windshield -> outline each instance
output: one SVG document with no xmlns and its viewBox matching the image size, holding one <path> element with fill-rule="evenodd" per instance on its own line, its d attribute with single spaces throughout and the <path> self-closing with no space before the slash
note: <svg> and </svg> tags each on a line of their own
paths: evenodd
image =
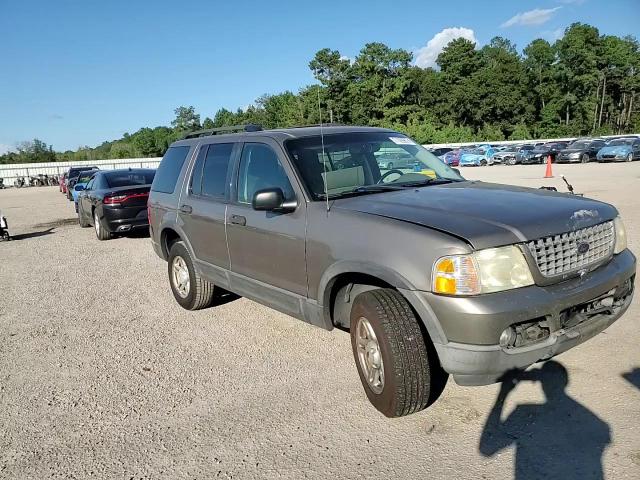
<svg viewBox="0 0 640 480">
<path fill-rule="evenodd" d="M 105 175 L 107 183 L 110 188 L 114 188 L 138 185 L 148 185 L 152 183 L 155 174 L 155 170 L 149 170 L 145 171 L 126 171 L 124 172 L 120 171 L 110 172 Z"/>
<path fill-rule="evenodd" d="M 328 197 L 337 197 L 350 193 L 361 193 L 414 186 L 420 184 L 462 181 L 462 177 L 430 152 L 407 137 L 395 132 L 361 132 L 326 135 L 323 140 L 320 135 L 285 141 L 285 146 L 295 166 L 314 200 L 325 198 L 325 189 Z M 390 169 L 387 159 L 391 156 L 397 160 Z"/>
<path fill-rule="evenodd" d="M 630 145 L 633 143 L 633 139 L 617 139 L 609 142 L 608 146 L 619 146 Z"/>
<path fill-rule="evenodd" d="M 570 148 L 577 149 L 584 149 L 589 148 L 590 143 L 585 141 L 578 141 L 571 144 Z"/>
<path fill-rule="evenodd" d="M 525 145 L 521 147 L 520 150 L 524 151 L 529 150 L 533 150 L 534 148 L 534 146 L 530 145 Z"/>
</svg>

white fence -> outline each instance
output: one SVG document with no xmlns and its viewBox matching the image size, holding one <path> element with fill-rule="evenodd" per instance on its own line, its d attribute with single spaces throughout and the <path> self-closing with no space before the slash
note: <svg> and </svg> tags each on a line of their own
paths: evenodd
<svg viewBox="0 0 640 480">
<path fill-rule="evenodd" d="M 0 178 L 2 178 L 5 186 L 12 186 L 18 177 L 24 177 L 27 182 L 29 177 L 41 174 L 51 176 L 58 176 L 66 171 L 71 167 L 94 166 L 106 170 L 131 167 L 132 168 L 157 168 L 160 162 L 161 158 L 156 158 L 115 159 L 103 160 L 66 162 L 37 163 L 23 164 L 12 164 L 0 165 Z"/>
</svg>

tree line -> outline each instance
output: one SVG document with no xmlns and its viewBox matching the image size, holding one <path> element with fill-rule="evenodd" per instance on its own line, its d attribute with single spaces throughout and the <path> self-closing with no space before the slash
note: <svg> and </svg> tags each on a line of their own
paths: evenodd
<svg viewBox="0 0 640 480">
<path fill-rule="evenodd" d="M 480 49 L 463 37 L 450 42 L 437 57 L 437 68 L 421 68 L 412 64 L 413 54 L 406 50 L 391 48 L 381 43 L 367 43 L 353 60 L 344 57 L 339 51 L 326 48 L 317 52 L 308 65 L 319 84 L 302 87 L 297 94 L 290 91 L 263 95 L 247 108 L 231 111 L 224 108 L 202 121 L 194 106 L 177 108 L 171 126 L 144 128 L 93 148 L 81 147 L 75 151 L 57 152 L 39 140 L 24 143 L 16 152 L 0 156 L 0 163 L 60 160 L 83 160 L 161 156 L 171 142 L 194 130 L 256 122 L 267 129 L 324 122 L 389 127 L 407 133 L 421 143 L 513 140 L 640 132 L 640 45 L 636 38 L 600 34 L 596 27 L 576 22 L 566 29 L 563 36 L 552 44 L 544 39 L 533 40 L 519 53 L 514 44 L 506 38 L 496 37 Z"/>
</svg>

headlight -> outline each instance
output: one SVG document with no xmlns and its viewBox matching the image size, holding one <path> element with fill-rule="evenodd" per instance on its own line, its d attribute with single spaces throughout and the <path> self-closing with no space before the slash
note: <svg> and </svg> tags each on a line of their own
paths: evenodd
<svg viewBox="0 0 640 480">
<path fill-rule="evenodd" d="M 618 254 L 627 248 L 627 236 L 626 229 L 623 222 L 621 217 L 619 216 L 614 219 L 615 237 L 614 254 Z"/>
<path fill-rule="evenodd" d="M 570 158 L 579 158 L 581 154 L 578 152 L 574 152 L 569 155 Z"/>
<path fill-rule="evenodd" d="M 534 283 L 527 263 L 520 249 L 516 245 L 482 250 L 466 255 L 457 255 L 442 257 L 435 262 L 433 270 L 433 281 L 432 288 L 434 293 L 453 295 L 473 295 L 496 292 L 530 285 Z"/>
</svg>

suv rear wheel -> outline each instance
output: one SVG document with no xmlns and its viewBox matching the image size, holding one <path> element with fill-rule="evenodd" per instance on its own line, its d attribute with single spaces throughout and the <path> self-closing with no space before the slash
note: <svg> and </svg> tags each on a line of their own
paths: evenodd
<svg viewBox="0 0 640 480">
<path fill-rule="evenodd" d="M 388 417 L 400 417 L 422 410 L 435 401 L 443 391 L 448 377 L 440 365 L 433 346 L 423 334 L 416 317 L 407 301 L 397 291 L 390 289 L 376 289 L 363 292 L 355 298 L 350 317 L 350 333 L 353 353 L 360 378 L 368 398 L 375 408 Z"/>
<path fill-rule="evenodd" d="M 192 259 L 186 246 L 183 241 L 177 241 L 171 246 L 168 259 L 168 272 L 170 285 L 176 301 L 184 308 L 188 310 L 196 310 L 205 308 L 211 305 L 214 294 L 214 284 L 201 277 L 199 273 L 195 270 Z"/>
</svg>

